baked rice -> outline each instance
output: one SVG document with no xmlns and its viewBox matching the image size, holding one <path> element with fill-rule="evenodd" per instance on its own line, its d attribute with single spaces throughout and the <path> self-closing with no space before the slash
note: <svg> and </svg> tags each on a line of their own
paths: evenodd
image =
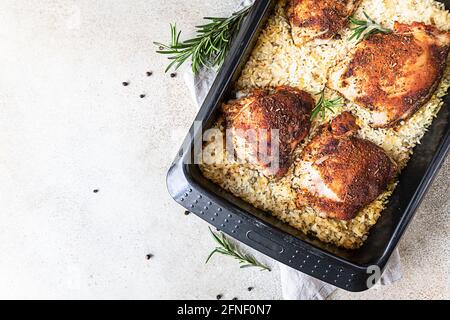
<svg viewBox="0 0 450 320">
<path fill-rule="evenodd" d="M 297 166 L 300 154 L 307 141 L 294 151 L 294 162 L 287 174 L 280 180 L 268 178 L 250 165 L 220 161 L 227 158 L 226 150 L 220 155 L 214 152 L 218 146 L 218 139 L 210 142 L 203 152 L 204 163 L 199 165 L 205 177 L 258 208 L 271 213 L 276 217 L 307 234 L 312 234 L 322 241 L 350 249 L 359 248 L 367 238 L 370 228 L 376 223 L 387 203 L 397 183 L 393 181 L 377 199 L 360 211 L 354 219 L 347 221 L 319 217 L 312 208 L 298 209 L 295 204 L 297 186 L 299 180 Z M 345 56 L 354 45 L 356 41 L 348 41 L 351 31 L 347 28 L 341 31 L 339 36 L 324 43 L 323 40 L 309 42 L 301 47 L 294 46 L 289 23 L 285 13 L 286 0 L 280 0 L 259 36 L 258 40 L 235 86 L 235 91 L 245 93 L 254 88 L 272 87 L 283 85 L 297 87 L 312 94 L 322 91 L 326 83 L 329 69 Z M 369 118 L 366 111 L 347 101 L 343 106 L 335 109 L 336 114 L 346 110 L 350 111 L 358 117 L 359 133 L 360 137 L 371 141 L 383 148 L 398 164 L 401 169 L 405 167 L 412 153 L 443 104 L 442 98 L 450 86 L 450 68 L 448 63 L 447 68 L 439 86 L 429 101 L 411 118 L 400 123 L 398 127 L 377 129 L 369 126 Z M 421 22 L 434 25 L 441 30 L 450 31 L 450 16 L 443 4 L 432 0 L 363 0 L 354 17 L 364 19 L 363 10 L 375 21 L 392 29 L 394 21 L 404 23 Z M 329 113 L 324 118 L 318 117 L 314 120 L 310 136 L 312 137 L 319 125 L 332 119 L 336 115 Z M 332 90 L 326 90 L 325 95 L 330 98 L 338 96 Z M 220 118 L 215 126 L 223 131 L 222 121 Z"/>
</svg>

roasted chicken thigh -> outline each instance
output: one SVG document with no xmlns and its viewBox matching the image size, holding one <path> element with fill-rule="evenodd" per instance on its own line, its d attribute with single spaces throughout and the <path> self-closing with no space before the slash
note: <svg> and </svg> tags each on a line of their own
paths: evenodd
<svg viewBox="0 0 450 320">
<path fill-rule="evenodd" d="M 296 45 L 300 46 L 316 38 L 325 39 L 332 38 L 343 28 L 348 24 L 348 19 L 354 12 L 362 0 L 290 0 L 287 9 L 287 13 L 291 26 L 293 39 Z"/>
<path fill-rule="evenodd" d="M 402 120 L 407 119 L 420 109 L 430 98 L 443 76 L 450 47 L 450 33 L 441 31 L 434 27 L 420 23 L 414 23 L 410 25 L 395 23 L 394 32 L 390 34 L 375 34 L 360 42 L 345 60 L 338 64 L 331 73 L 328 83 L 329 87 L 338 91 L 346 98 L 369 112 L 371 127 L 390 127 Z"/>
<path fill-rule="evenodd" d="M 376 199 L 386 188 L 389 182 L 396 176 L 397 166 L 383 150 L 371 142 L 357 137 L 356 134 L 359 128 L 355 121 L 355 117 L 348 112 L 344 112 L 336 117 L 330 124 L 323 125 L 317 134 L 303 150 L 301 158 L 294 173 L 299 177 L 297 205 L 301 207 L 306 205 L 315 209 L 320 216 L 345 220 L 353 219 L 358 211 Z"/>
<path fill-rule="evenodd" d="M 308 135 L 310 128 L 310 117 L 314 104 L 314 99 L 306 92 L 291 87 L 283 86 L 270 90 L 255 90 L 247 97 L 229 102 L 222 107 L 226 125 L 227 137 L 231 137 L 234 152 L 238 157 L 262 169 L 265 174 L 272 176 L 280 177 L 285 174 L 291 163 L 291 155 L 296 146 Z"/>
</svg>

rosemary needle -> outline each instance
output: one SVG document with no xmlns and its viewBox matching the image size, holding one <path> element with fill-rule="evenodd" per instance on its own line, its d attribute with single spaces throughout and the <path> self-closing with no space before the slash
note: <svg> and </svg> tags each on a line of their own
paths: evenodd
<svg viewBox="0 0 450 320">
<path fill-rule="evenodd" d="M 272 271 L 269 267 L 259 262 L 252 256 L 248 254 L 243 253 L 234 245 L 233 245 L 223 233 L 218 234 L 214 233 L 211 229 L 209 229 L 214 239 L 219 245 L 219 247 L 216 247 L 210 254 L 207 259 L 205 263 L 208 263 L 212 256 L 217 253 L 233 257 L 238 260 L 241 265 L 241 268 L 253 267 L 257 267 L 262 270 Z"/>
<path fill-rule="evenodd" d="M 171 34 L 171 43 L 167 45 L 157 42 L 153 42 L 160 49 L 155 52 L 161 54 L 168 55 L 168 59 L 172 60 L 166 69 L 166 72 L 172 68 L 177 69 L 190 58 L 192 62 L 192 69 L 195 74 L 198 73 L 201 67 L 220 67 L 222 64 L 230 48 L 231 43 L 240 27 L 245 16 L 249 13 L 251 6 L 248 6 L 232 14 L 229 18 L 209 17 L 203 18 L 209 22 L 196 27 L 197 31 L 196 37 L 180 42 L 181 31 L 178 31 L 175 24 L 170 24 Z"/>
<path fill-rule="evenodd" d="M 383 27 L 368 16 L 368 14 L 364 11 L 363 13 L 367 20 L 360 20 L 350 17 L 350 22 L 356 26 L 349 29 L 353 32 L 349 39 L 350 40 L 354 39 L 359 40 L 362 36 L 362 39 L 367 39 L 367 37 L 373 34 L 388 34 L 392 32 L 392 30 Z"/>
<path fill-rule="evenodd" d="M 327 111 L 332 111 L 330 112 L 335 113 L 334 109 L 335 107 L 339 107 L 343 105 L 342 99 L 340 97 L 330 100 L 326 99 L 324 93 L 325 89 L 316 95 L 320 95 L 319 101 L 317 103 L 315 107 L 312 111 L 310 119 L 311 121 L 315 118 L 320 114 L 324 120 Z"/>
</svg>

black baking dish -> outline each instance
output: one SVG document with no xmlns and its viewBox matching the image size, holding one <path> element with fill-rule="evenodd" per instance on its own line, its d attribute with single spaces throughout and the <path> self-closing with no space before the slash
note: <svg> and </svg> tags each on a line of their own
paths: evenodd
<svg viewBox="0 0 450 320">
<path fill-rule="evenodd" d="M 371 273 L 369 266 L 378 266 L 382 271 L 407 227 L 433 179 L 443 162 L 450 147 L 450 100 L 448 94 L 441 110 L 419 145 L 415 149 L 414 154 L 400 177 L 399 183 L 386 208 L 375 226 L 371 229 L 370 234 L 364 245 L 359 250 L 348 250 L 324 243 L 308 236 L 238 198 L 203 177 L 197 165 L 190 162 L 195 137 L 203 133 L 193 125 L 167 175 L 167 183 L 170 194 L 179 204 L 230 236 L 267 255 L 293 268 L 319 279 L 349 291 L 362 291 L 368 289 L 366 282 Z M 258 35 L 276 0 L 256 0 L 254 7 L 245 20 L 226 60 L 196 118 L 203 123 L 203 128 L 209 128 L 216 119 L 221 102 L 227 99 L 231 88 L 248 56 Z M 445 4 L 448 9 L 450 1 L 446 0 Z"/>
</svg>

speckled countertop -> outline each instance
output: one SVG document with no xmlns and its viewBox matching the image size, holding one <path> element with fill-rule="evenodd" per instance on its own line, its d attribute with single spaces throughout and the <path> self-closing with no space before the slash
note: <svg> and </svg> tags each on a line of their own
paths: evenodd
<svg viewBox="0 0 450 320">
<path fill-rule="evenodd" d="M 184 210 L 171 200 L 165 189 L 165 173 L 197 110 L 179 73 L 174 79 L 162 73 L 167 61 L 154 53 L 152 41 L 168 39 L 168 22 L 177 21 L 179 27 L 188 34 L 204 15 L 229 14 L 237 1 L 174 0 L 170 1 L 140 0 L 46 0 L 35 2 L 20 0 L 3 0 L 0 15 L 2 26 L 0 30 L 0 143 L 2 154 L 0 161 L 0 298 L 174 298 L 213 299 L 220 293 L 224 299 L 281 299 L 278 268 L 269 274 L 250 269 L 240 270 L 235 261 L 216 256 L 208 266 L 203 263 L 213 245 L 206 224 L 192 215 L 184 216 Z M 447 159 L 416 216 L 400 244 L 404 271 L 404 278 L 394 285 L 356 294 L 340 291 L 333 295 L 333 299 L 450 298 L 450 183 L 450 160 Z M 146 71 L 154 71 L 151 77 L 146 76 Z M 125 80 L 130 86 L 121 86 Z"/>
</svg>

